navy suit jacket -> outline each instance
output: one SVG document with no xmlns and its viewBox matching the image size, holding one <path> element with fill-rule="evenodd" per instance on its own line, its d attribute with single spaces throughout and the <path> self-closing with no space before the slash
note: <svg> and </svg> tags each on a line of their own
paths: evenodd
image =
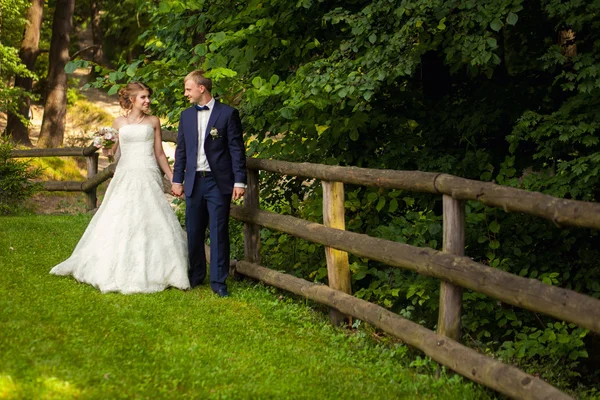
<svg viewBox="0 0 600 400">
<path fill-rule="evenodd" d="M 205 134 L 204 149 L 212 174 L 220 191 L 224 195 L 232 195 L 234 183 L 246 183 L 246 161 L 241 122 L 238 111 L 234 108 L 219 102 L 215 100 L 214 107 L 210 116 Z M 178 131 L 177 145 L 175 153 L 175 162 L 173 170 L 173 182 L 184 183 L 184 189 L 186 196 L 191 196 L 194 187 L 198 153 L 198 124 L 197 111 L 194 107 L 190 107 L 181 113 Z M 214 126 L 218 131 L 218 137 L 211 136 L 209 132 Z"/>
</svg>

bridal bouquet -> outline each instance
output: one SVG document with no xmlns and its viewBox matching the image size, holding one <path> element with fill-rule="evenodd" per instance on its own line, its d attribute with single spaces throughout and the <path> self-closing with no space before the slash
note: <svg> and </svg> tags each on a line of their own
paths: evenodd
<svg viewBox="0 0 600 400">
<path fill-rule="evenodd" d="M 118 134 L 117 130 L 111 127 L 102 127 L 97 131 L 93 133 L 93 140 L 92 144 L 97 148 L 102 149 L 110 149 L 117 141 L 117 134 Z"/>
</svg>

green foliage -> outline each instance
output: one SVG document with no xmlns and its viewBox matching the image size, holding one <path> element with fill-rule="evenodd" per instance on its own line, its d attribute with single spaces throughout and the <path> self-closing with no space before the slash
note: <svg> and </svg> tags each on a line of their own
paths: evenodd
<svg viewBox="0 0 600 400">
<path fill-rule="evenodd" d="M 38 79 L 38 75 L 27 69 L 20 59 L 19 51 L 23 37 L 23 33 L 27 22 L 26 17 L 28 9 L 31 3 L 25 0 L 0 0 L 0 36 L 2 40 L 0 44 L 0 112 L 18 114 L 18 105 L 17 100 L 23 97 L 28 97 L 35 100 L 37 97 L 32 93 L 26 92 L 18 88 L 13 87 L 13 80 L 17 75 L 34 79 Z"/>
<path fill-rule="evenodd" d="M 71 87 L 67 89 L 67 104 L 68 106 L 72 106 L 76 104 L 79 100 L 84 100 L 85 96 L 81 94 L 79 90 L 75 88 Z"/>
<path fill-rule="evenodd" d="M 514 340 L 504 342 L 498 353 L 505 360 L 523 366 L 525 370 L 535 371 L 542 374 L 545 379 L 560 383 L 565 386 L 575 377 L 579 377 L 578 367 L 580 363 L 579 359 L 589 357 L 582 339 L 586 336 L 587 331 L 570 324 L 556 322 L 547 324 L 546 328 L 540 329 L 533 327 L 525 327 L 516 335 Z M 533 365 L 527 365 L 523 360 L 526 360 Z M 561 368 L 554 368 L 559 364 Z"/>
<path fill-rule="evenodd" d="M 27 0 L 0 0 L 0 9 L 2 12 L 0 22 L 0 31 L 2 38 L 2 45 L 0 45 L 0 57 L 8 47 L 18 48 L 20 46 L 22 38 L 22 33 L 26 23 L 26 13 L 30 4 Z"/>
<path fill-rule="evenodd" d="M 14 213 L 19 209 L 23 201 L 28 198 L 41 189 L 40 184 L 33 181 L 41 175 L 41 169 L 37 168 L 32 168 L 30 161 L 22 161 L 18 159 L 10 158 L 13 147 L 11 143 L 5 139 L 0 139 L 0 215 L 4 215 Z"/>
<path fill-rule="evenodd" d="M 17 48 L 6 46 L 0 42 L 0 111 L 6 113 L 11 112 L 16 113 L 18 109 L 16 100 L 23 96 L 27 96 L 32 97 L 32 95 L 23 91 L 19 88 L 15 88 L 10 85 L 11 80 L 15 75 L 19 75 L 34 78 L 37 76 L 29 71 L 21 62 Z"/>
<path fill-rule="evenodd" d="M 584 348 L 584 344 L 581 339 L 587 334 L 586 330 L 580 328 L 576 328 L 575 325 L 557 322 L 553 324 L 547 324 L 546 328 L 542 330 L 535 328 L 524 327 L 523 331 L 516 335 L 517 340 L 504 342 L 500 353 L 503 357 L 510 358 L 514 357 L 519 358 L 539 356 L 540 357 L 549 357 L 560 360 L 569 360 L 574 363 L 579 357 L 587 357 L 588 355 Z M 544 346 L 549 342 L 555 342 L 559 345 L 549 348 Z M 572 368 L 576 363 L 569 365 Z"/>
</svg>

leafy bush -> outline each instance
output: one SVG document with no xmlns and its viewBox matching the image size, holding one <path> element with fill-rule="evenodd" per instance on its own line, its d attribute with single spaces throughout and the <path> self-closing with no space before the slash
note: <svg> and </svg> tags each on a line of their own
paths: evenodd
<svg viewBox="0 0 600 400">
<path fill-rule="evenodd" d="M 5 215 L 13 213 L 17 211 L 21 202 L 41 189 L 41 185 L 32 181 L 41 175 L 41 169 L 31 167 L 31 162 L 10 158 L 13 147 L 11 143 L 5 139 L 0 139 L 0 215 Z"/>
</svg>

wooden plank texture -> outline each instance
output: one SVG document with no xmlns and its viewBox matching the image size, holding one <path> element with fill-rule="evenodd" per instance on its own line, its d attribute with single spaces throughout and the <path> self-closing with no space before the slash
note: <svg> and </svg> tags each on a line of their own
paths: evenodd
<svg viewBox="0 0 600 400">
<path fill-rule="evenodd" d="M 459 256 L 464 256 L 465 234 L 465 210 L 463 201 L 457 200 L 447 195 L 443 195 L 443 251 L 452 254 Z M 440 290 L 440 302 L 437 332 L 454 340 L 459 342 L 461 336 L 460 325 L 462 302 L 462 288 L 442 280 Z"/>
<path fill-rule="evenodd" d="M 250 223 L 244 223 L 244 257 L 245 261 L 256 263 L 260 263 L 260 226 Z M 250 210 L 259 210 L 259 173 L 255 170 L 249 170 L 247 176 L 247 186 L 244 198 L 244 207 Z"/>
<path fill-rule="evenodd" d="M 344 186 L 343 183 L 322 181 L 323 193 L 323 221 L 325 226 L 337 229 L 345 230 Z M 327 266 L 329 287 L 350 294 L 352 293 L 351 284 L 351 277 L 347 252 L 341 251 L 331 247 L 326 246 L 325 251 Z M 335 309 L 330 309 L 330 320 L 333 325 L 337 326 L 346 323 L 351 325 L 351 318 Z"/>
<path fill-rule="evenodd" d="M 296 163 L 281 161 L 250 158 L 246 161 L 248 169 L 258 169 L 282 174 L 368 186 L 382 187 L 437 194 L 446 194 L 460 200 L 476 200 L 488 206 L 502 208 L 508 212 L 521 212 L 547 219 L 559 226 L 568 225 L 600 229 L 600 203 L 562 199 L 536 192 L 531 192 L 519 189 L 497 185 L 493 183 L 466 179 L 446 174 L 416 171 L 403 171 L 334 166 L 310 163 Z"/>
</svg>

